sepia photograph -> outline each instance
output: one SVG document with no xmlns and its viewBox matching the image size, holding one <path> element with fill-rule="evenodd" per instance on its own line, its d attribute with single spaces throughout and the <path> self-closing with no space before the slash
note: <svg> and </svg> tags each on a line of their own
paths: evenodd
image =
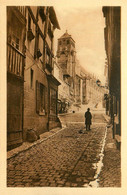
<svg viewBox="0 0 127 195">
<path fill-rule="evenodd" d="M 7 187 L 80 187 L 84 188 L 103 187 L 121 187 L 121 89 L 120 85 L 121 59 L 121 6 L 84 7 L 86 8 L 47 6 L 6 6 L 6 13 L 7 37 L 7 97 Z"/>
<path fill-rule="evenodd" d="M 37 2 L 32 1 L 20 2 L 5 1 L 5 3 L 1 0 L 0 3 L 0 44 L 1 48 L 0 57 L 1 61 L 0 82 L 0 112 L 1 118 L 0 125 L 0 148 L 1 152 L 0 163 L 0 194 L 7 195 L 15 194 L 60 195 L 70 194 L 79 195 L 86 193 L 91 194 L 126 194 L 127 172 L 127 156 L 126 147 L 127 140 L 126 125 L 126 109 L 127 105 L 126 101 L 127 91 L 126 52 L 127 48 L 127 5 L 116 0 L 118 3 L 103 0 L 101 3 L 97 0 L 94 3 L 81 0 L 76 0 L 72 4 L 72 0 L 61 0 L 61 3 L 56 0 L 54 2 L 37 0 Z"/>
</svg>

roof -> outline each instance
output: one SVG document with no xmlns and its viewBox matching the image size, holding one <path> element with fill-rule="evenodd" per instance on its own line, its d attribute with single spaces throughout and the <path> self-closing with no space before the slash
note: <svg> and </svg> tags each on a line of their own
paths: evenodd
<svg viewBox="0 0 127 195">
<path fill-rule="evenodd" d="M 54 26 L 58 29 L 60 29 L 60 25 L 59 25 L 55 11 L 53 6 L 52 5 L 49 9 L 50 17 L 50 19 Z"/>
<path fill-rule="evenodd" d="M 70 38 L 75 42 L 71 36 L 71 35 L 68 34 L 67 29 L 66 32 L 58 39 Z"/>
<path fill-rule="evenodd" d="M 66 32 L 59 38 L 67 38 L 72 36 L 68 34 L 67 29 Z"/>
</svg>

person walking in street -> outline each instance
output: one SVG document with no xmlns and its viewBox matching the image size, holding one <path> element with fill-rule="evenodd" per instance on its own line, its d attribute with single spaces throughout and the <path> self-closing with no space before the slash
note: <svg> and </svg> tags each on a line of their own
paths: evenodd
<svg viewBox="0 0 127 195">
<path fill-rule="evenodd" d="M 90 130 L 91 121 L 92 117 L 90 110 L 90 107 L 89 109 L 88 107 L 87 112 L 85 112 L 85 122 L 87 132 L 89 130 Z"/>
</svg>

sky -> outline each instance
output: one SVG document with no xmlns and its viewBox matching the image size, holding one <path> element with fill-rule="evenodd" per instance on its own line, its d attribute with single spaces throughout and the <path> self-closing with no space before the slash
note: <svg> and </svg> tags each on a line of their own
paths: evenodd
<svg viewBox="0 0 127 195">
<path fill-rule="evenodd" d="M 55 46 L 55 53 L 57 49 L 57 39 L 61 37 L 65 32 L 67 30 L 68 34 L 70 34 L 75 41 L 76 43 L 76 54 L 77 58 L 79 61 L 81 66 L 83 66 L 86 70 L 87 71 L 97 76 L 104 84 L 105 80 L 104 73 L 105 57 L 106 58 L 104 42 L 104 35 L 105 19 L 102 12 L 102 7 L 92 7 L 62 6 L 58 5 L 54 6 L 56 13 L 57 17 L 61 30 L 56 29 L 55 32 L 55 38 L 54 42 Z"/>
</svg>

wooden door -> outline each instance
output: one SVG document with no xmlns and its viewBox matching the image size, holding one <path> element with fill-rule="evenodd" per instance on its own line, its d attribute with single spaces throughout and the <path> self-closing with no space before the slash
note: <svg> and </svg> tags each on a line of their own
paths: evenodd
<svg viewBox="0 0 127 195">
<path fill-rule="evenodd" d="M 23 82 L 16 78 L 11 77 L 13 76 L 8 76 L 7 89 L 7 148 L 10 149 L 11 149 L 21 144 L 22 142 L 23 124 Z"/>
</svg>

